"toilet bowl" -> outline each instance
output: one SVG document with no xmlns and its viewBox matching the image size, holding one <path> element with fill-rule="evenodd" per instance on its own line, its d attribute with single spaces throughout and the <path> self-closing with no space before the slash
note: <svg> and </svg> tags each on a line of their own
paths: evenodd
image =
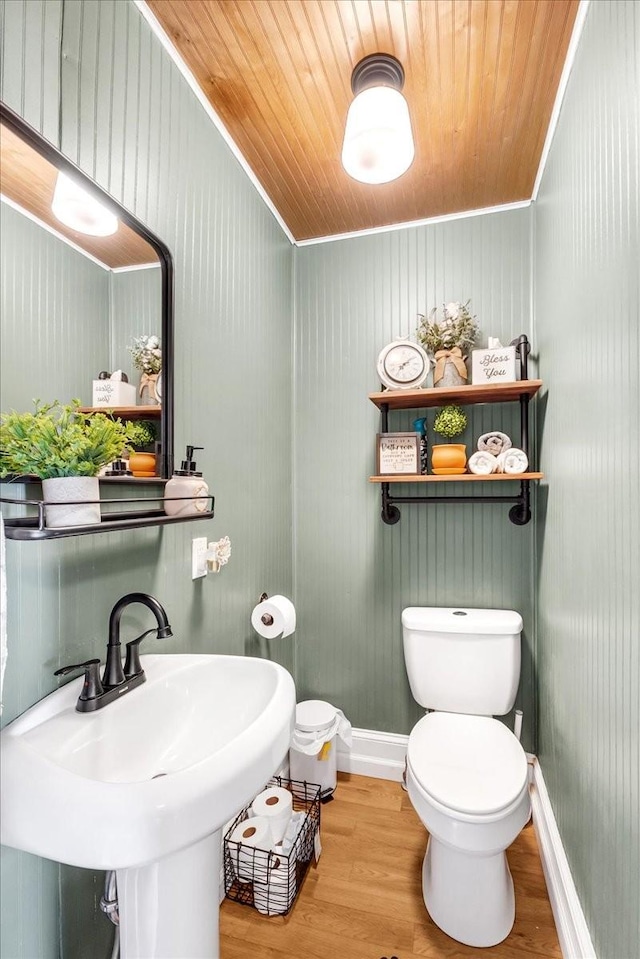
<svg viewBox="0 0 640 959">
<path fill-rule="evenodd" d="M 436 924 L 451 937 L 470 946 L 489 947 L 502 941 L 510 932 L 516 915 L 513 885 L 504 851 L 515 839 L 530 817 L 527 760 L 520 742 L 504 724 L 490 717 L 433 711 L 418 722 L 409 738 L 407 758 L 407 788 L 412 804 L 430 834 L 422 870 L 423 896 L 427 910 Z"/>
</svg>

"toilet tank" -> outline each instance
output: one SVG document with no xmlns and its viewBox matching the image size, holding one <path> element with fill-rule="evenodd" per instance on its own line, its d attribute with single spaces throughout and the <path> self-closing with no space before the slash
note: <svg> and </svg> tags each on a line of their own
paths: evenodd
<svg viewBox="0 0 640 959">
<path fill-rule="evenodd" d="M 408 607 L 402 613 L 403 638 L 405 663 L 413 697 L 422 706 L 429 709 L 479 715 L 495 716 L 507 714 L 514 704 L 519 682 L 521 657 L 520 640 L 523 623 L 520 614 L 510 610 L 428 607 Z"/>
</svg>

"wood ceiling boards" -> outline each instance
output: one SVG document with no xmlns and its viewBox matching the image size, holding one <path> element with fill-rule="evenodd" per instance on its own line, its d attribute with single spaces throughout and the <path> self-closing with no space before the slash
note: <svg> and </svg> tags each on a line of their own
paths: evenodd
<svg viewBox="0 0 640 959">
<path fill-rule="evenodd" d="M 58 170 L 8 127 L 0 125 L 0 192 L 13 202 L 111 268 L 117 268 L 158 262 L 158 256 L 152 247 L 141 237 L 120 221 L 117 230 L 112 236 L 96 237 L 74 231 L 59 221 L 52 212 L 51 205 Z"/>
<path fill-rule="evenodd" d="M 148 5 L 178 50 L 296 239 L 326 236 L 530 199 L 578 6 L 578 0 L 147 0 Z M 409 171 L 395 182 L 374 186 L 357 183 L 343 171 L 340 159 L 345 119 L 352 98 L 350 80 L 353 67 L 365 54 L 389 52 L 402 61 L 406 76 L 404 91 L 412 120 L 417 155 Z"/>
</svg>

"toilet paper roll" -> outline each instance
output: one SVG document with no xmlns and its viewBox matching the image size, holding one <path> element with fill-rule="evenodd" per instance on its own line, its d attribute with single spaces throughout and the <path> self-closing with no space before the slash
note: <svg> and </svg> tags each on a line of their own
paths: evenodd
<svg viewBox="0 0 640 959">
<path fill-rule="evenodd" d="M 253 816 L 265 819 L 269 822 L 271 834 L 271 844 L 280 842 L 284 837 L 292 815 L 292 792 L 280 786 L 274 786 L 266 789 L 255 798 L 252 804 L 251 809 Z"/>
<path fill-rule="evenodd" d="M 280 636 L 285 637 L 291 635 L 296 629 L 296 614 L 294 604 L 287 598 L 280 595 L 275 595 L 259 603 L 252 611 L 251 622 L 253 627 L 259 635 L 269 640 Z"/>
<path fill-rule="evenodd" d="M 266 883 L 255 882 L 253 887 L 254 901 L 255 908 L 263 915 L 280 915 L 285 913 L 290 907 L 295 897 L 296 891 L 295 864 L 292 873 L 291 865 L 285 858 L 281 859 L 277 858 Z"/>
<path fill-rule="evenodd" d="M 238 824 L 233 831 L 228 841 L 227 846 L 235 874 L 241 882 L 267 882 L 273 865 L 277 858 L 270 850 L 273 841 L 271 832 L 270 821 L 262 817 L 254 817 Z"/>
</svg>

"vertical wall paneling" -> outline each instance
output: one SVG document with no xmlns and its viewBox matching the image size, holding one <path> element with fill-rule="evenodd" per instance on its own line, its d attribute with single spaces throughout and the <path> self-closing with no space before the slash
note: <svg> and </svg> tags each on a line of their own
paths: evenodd
<svg viewBox="0 0 640 959">
<path fill-rule="evenodd" d="M 57 685 L 51 674 L 60 664 L 103 654 L 109 612 L 116 599 L 132 589 L 151 592 L 166 606 L 175 634 L 163 650 L 250 654 L 272 657 L 293 669 L 294 638 L 269 645 L 257 639 L 250 626 L 250 611 L 262 591 L 292 593 L 290 436 L 292 400 L 291 299 L 292 247 L 133 3 L 108 0 L 98 3 L 75 0 L 9 0 L 2 6 L 3 48 L 2 98 L 56 143 L 60 104 L 63 151 L 167 242 L 176 263 L 176 448 L 190 443 L 206 447 L 197 459 L 217 500 L 213 522 L 32 544 L 7 543 L 9 653 L 5 678 L 3 723 L 9 721 Z M 109 954 L 112 929 L 97 908 L 103 876 L 49 864 L 3 848 L 3 892 L 12 886 L 16 896 L 3 898 L 1 954 L 22 959 L 87 959 Z M 211 539 L 229 534 L 233 557 L 221 573 L 193 583 L 190 577 L 191 538 L 205 534 Z M 124 635 L 147 625 L 144 609 L 133 609 L 123 620 Z M 149 637 L 147 651 L 159 650 L 161 644 Z M 62 942 L 54 923 L 61 915 Z M 35 84 L 31 75 L 41 70 L 43 79 Z"/>
<path fill-rule="evenodd" d="M 46 403 L 56 398 L 65 403 L 76 397 L 86 404 L 91 403 L 91 380 L 109 359 L 109 272 L 96 264 L 5 203 L 0 203 L 0 229 L 3 237 L 0 246 L 0 335 L 2 347 L 0 359 L 0 407 L 3 411 L 11 408 L 29 410 L 36 397 Z"/>
<path fill-rule="evenodd" d="M 539 758 L 584 911 L 599 959 L 635 958 L 640 940 L 640 791 L 640 604 L 639 444 L 640 392 L 638 382 L 639 337 L 638 224 L 640 13 L 636 2 L 591 3 L 536 207 L 535 324 L 546 410 L 541 432 L 541 466 L 547 477 L 539 500 L 546 513 L 539 526 L 539 657 Z"/>
<path fill-rule="evenodd" d="M 305 640 L 298 647 L 297 676 L 300 696 L 334 700 L 356 726 L 407 733 L 420 714 L 412 699 L 404 671 L 400 617 L 406 605 L 459 605 L 513 608 L 521 611 L 525 624 L 520 702 L 525 714 L 525 746 L 532 748 L 534 728 L 532 574 L 533 526 L 518 528 L 509 523 L 505 505 L 465 505 L 403 506 L 400 524 L 386 527 L 380 519 L 380 489 L 366 481 L 374 469 L 375 436 L 380 417 L 366 395 L 377 388 L 376 355 L 396 335 L 415 335 L 417 315 L 445 302 L 470 299 L 484 336 L 495 335 L 507 342 L 521 332 L 530 333 L 529 210 L 510 212 L 296 249 L 296 411 L 295 415 L 296 537 L 296 591 Z M 519 427 L 516 406 L 473 407 L 465 439 L 470 447 L 488 429 L 501 427 L 515 436 Z M 410 429 L 415 413 L 393 414 L 392 429 Z M 428 412 L 428 423 L 431 428 L 435 411 Z"/>
</svg>

